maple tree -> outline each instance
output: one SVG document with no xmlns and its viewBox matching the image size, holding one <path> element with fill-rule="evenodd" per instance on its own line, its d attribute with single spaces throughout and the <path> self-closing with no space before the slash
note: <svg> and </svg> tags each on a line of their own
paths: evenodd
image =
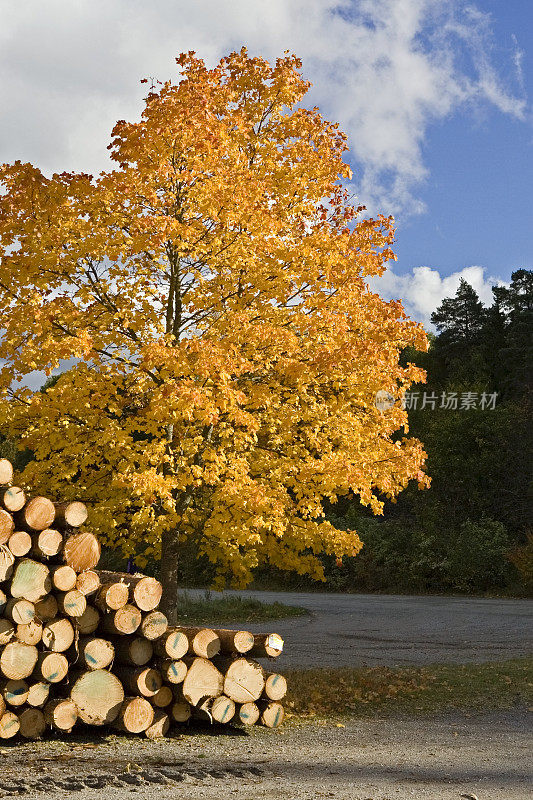
<svg viewBox="0 0 533 800">
<path fill-rule="evenodd" d="M 36 454 L 22 476 L 29 485 L 54 496 L 79 497 L 92 504 L 91 523 L 104 542 L 141 558 L 160 555 L 166 610 L 175 619 L 179 543 L 194 538 L 199 552 L 217 564 L 219 581 L 230 575 L 235 585 L 246 585 L 259 562 L 321 578 L 320 552 L 353 557 L 362 545 L 355 531 L 339 531 L 324 519 L 323 502 L 352 494 L 380 514 L 383 497 L 395 497 L 413 478 L 426 485 L 422 444 L 397 432 L 408 423 L 400 401 L 384 411 L 375 407 L 375 393 L 386 388 L 398 402 L 412 381 L 423 379 L 420 368 L 399 366 L 399 351 L 408 345 L 425 349 L 423 328 L 407 318 L 399 302 L 386 302 L 368 288 L 365 277 L 382 273 L 393 243 L 393 218 L 359 219 L 341 182 L 352 174 L 343 159 L 347 137 L 315 109 L 298 107 L 309 85 L 300 75 L 300 60 L 287 53 L 273 65 L 242 50 L 209 69 L 192 51 L 176 59 L 182 73 L 179 83 L 166 82 L 150 90 L 139 122 L 117 122 L 109 150 L 116 167 L 97 176 L 61 172 L 46 178 L 34 165 L 19 163 L 2 166 L 0 205 L 1 390 L 4 397 L 2 427 Z M 33 370 L 55 371 L 65 358 L 72 365 L 47 391 L 33 392 L 20 382 Z"/>
</svg>

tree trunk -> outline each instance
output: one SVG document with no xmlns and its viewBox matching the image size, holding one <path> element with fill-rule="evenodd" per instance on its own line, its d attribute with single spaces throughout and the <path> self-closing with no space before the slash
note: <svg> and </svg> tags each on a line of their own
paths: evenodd
<svg viewBox="0 0 533 800">
<path fill-rule="evenodd" d="M 160 607 L 168 619 L 170 625 L 177 625 L 178 613 L 178 600 L 177 596 L 178 590 L 178 535 L 176 531 L 165 531 L 162 536 L 160 577 L 163 591 Z"/>
</svg>

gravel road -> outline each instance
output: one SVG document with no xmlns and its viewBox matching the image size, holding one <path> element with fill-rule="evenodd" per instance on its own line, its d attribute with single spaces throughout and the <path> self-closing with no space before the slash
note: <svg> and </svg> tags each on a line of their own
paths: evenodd
<svg viewBox="0 0 533 800">
<path fill-rule="evenodd" d="M 0 750 L 0 796 L 7 798 L 22 797 L 32 800 L 97 800 L 101 798 L 151 800 L 228 800 L 315 800 L 322 797 L 344 800 L 459 800 L 462 794 L 474 793 L 480 800 L 525 800 L 530 797 L 528 780 L 531 734 L 526 711 L 516 710 L 470 717 L 453 713 L 432 718 L 390 718 L 347 721 L 345 727 L 337 727 L 334 723 L 289 725 L 275 731 L 254 728 L 251 732 L 225 730 L 194 732 L 153 743 L 139 737 L 111 737 L 88 740 L 76 735 L 64 741 L 4 745 Z"/>
<path fill-rule="evenodd" d="M 261 592 L 229 592 L 225 594 L 236 594 L 270 603 L 275 601 L 306 608 L 310 615 L 249 626 L 255 632 L 271 628 L 282 635 L 286 642 L 282 662 L 282 667 L 323 667 L 397 665 L 422 665 L 432 663 L 460 663 L 492 661 L 527 655 L 533 651 L 533 599 L 496 599 L 429 596 Z M 202 593 L 189 590 L 188 594 L 196 596 Z"/>
</svg>

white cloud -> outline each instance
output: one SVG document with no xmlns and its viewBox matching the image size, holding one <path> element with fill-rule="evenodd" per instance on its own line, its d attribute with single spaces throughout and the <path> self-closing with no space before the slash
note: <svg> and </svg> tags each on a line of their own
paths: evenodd
<svg viewBox="0 0 533 800">
<path fill-rule="evenodd" d="M 444 298 L 455 296 L 461 278 L 465 280 L 474 288 L 483 304 L 489 306 L 493 303 L 492 285 L 508 285 L 500 279 L 486 274 L 486 268 L 479 266 L 468 266 L 443 278 L 437 269 L 419 265 L 404 275 L 397 275 L 392 269 L 388 269 L 383 276 L 367 279 L 370 287 L 386 299 L 401 299 L 406 311 L 411 318 L 423 323 L 426 329 L 435 330 L 430 319 L 432 312 L 436 310 Z"/>
<path fill-rule="evenodd" d="M 211 65 L 225 54 L 246 44 L 251 53 L 274 59 L 287 48 L 303 58 L 305 75 L 315 83 L 305 103 L 319 105 L 322 111 L 346 130 L 358 169 L 357 193 L 362 202 L 385 213 L 419 213 L 424 209 L 417 192 L 428 174 L 422 152 L 430 124 L 479 103 L 488 103 L 503 113 L 521 119 L 525 113 L 525 102 L 504 85 L 495 66 L 490 17 L 463 0 L 227 0 L 158 0 L 152 4 L 133 0 L 79 0 L 75 2 L 27 0 L 19 4 L 3 2 L 0 11 L 0 67 L 4 78 L 0 90 L 3 122 L 0 132 L 0 161 L 30 160 L 46 171 L 74 170 L 97 172 L 108 166 L 106 146 L 113 123 L 119 118 L 136 118 L 145 89 L 138 82 L 142 76 L 176 77 L 174 58 L 180 51 L 194 49 Z"/>
</svg>

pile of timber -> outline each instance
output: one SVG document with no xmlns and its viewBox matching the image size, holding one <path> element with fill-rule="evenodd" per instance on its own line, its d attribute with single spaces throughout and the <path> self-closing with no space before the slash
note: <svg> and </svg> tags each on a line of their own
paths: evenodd
<svg viewBox="0 0 533 800">
<path fill-rule="evenodd" d="M 0 459 L 0 740 L 19 735 L 28 739 L 38 738 L 49 728 L 68 734 L 78 723 L 100 726 L 109 725 L 122 732 L 145 734 L 149 738 L 164 736 L 172 725 L 182 725 L 191 719 L 226 724 L 280 726 L 285 713 L 280 702 L 288 689 L 282 674 L 267 671 L 256 659 L 274 659 L 282 653 L 283 641 L 276 633 L 255 635 L 245 631 L 170 626 L 164 614 L 158 609 L 163 587 L 154 577 L 97 570 L 101 550 L 97 538 L 84 527 L 88 514 L 82 502 L 56 503 L 42 496 L 27 496 L 23 489 L 13 484 L 13 467 L 7 459 Z"/>
</svg>

